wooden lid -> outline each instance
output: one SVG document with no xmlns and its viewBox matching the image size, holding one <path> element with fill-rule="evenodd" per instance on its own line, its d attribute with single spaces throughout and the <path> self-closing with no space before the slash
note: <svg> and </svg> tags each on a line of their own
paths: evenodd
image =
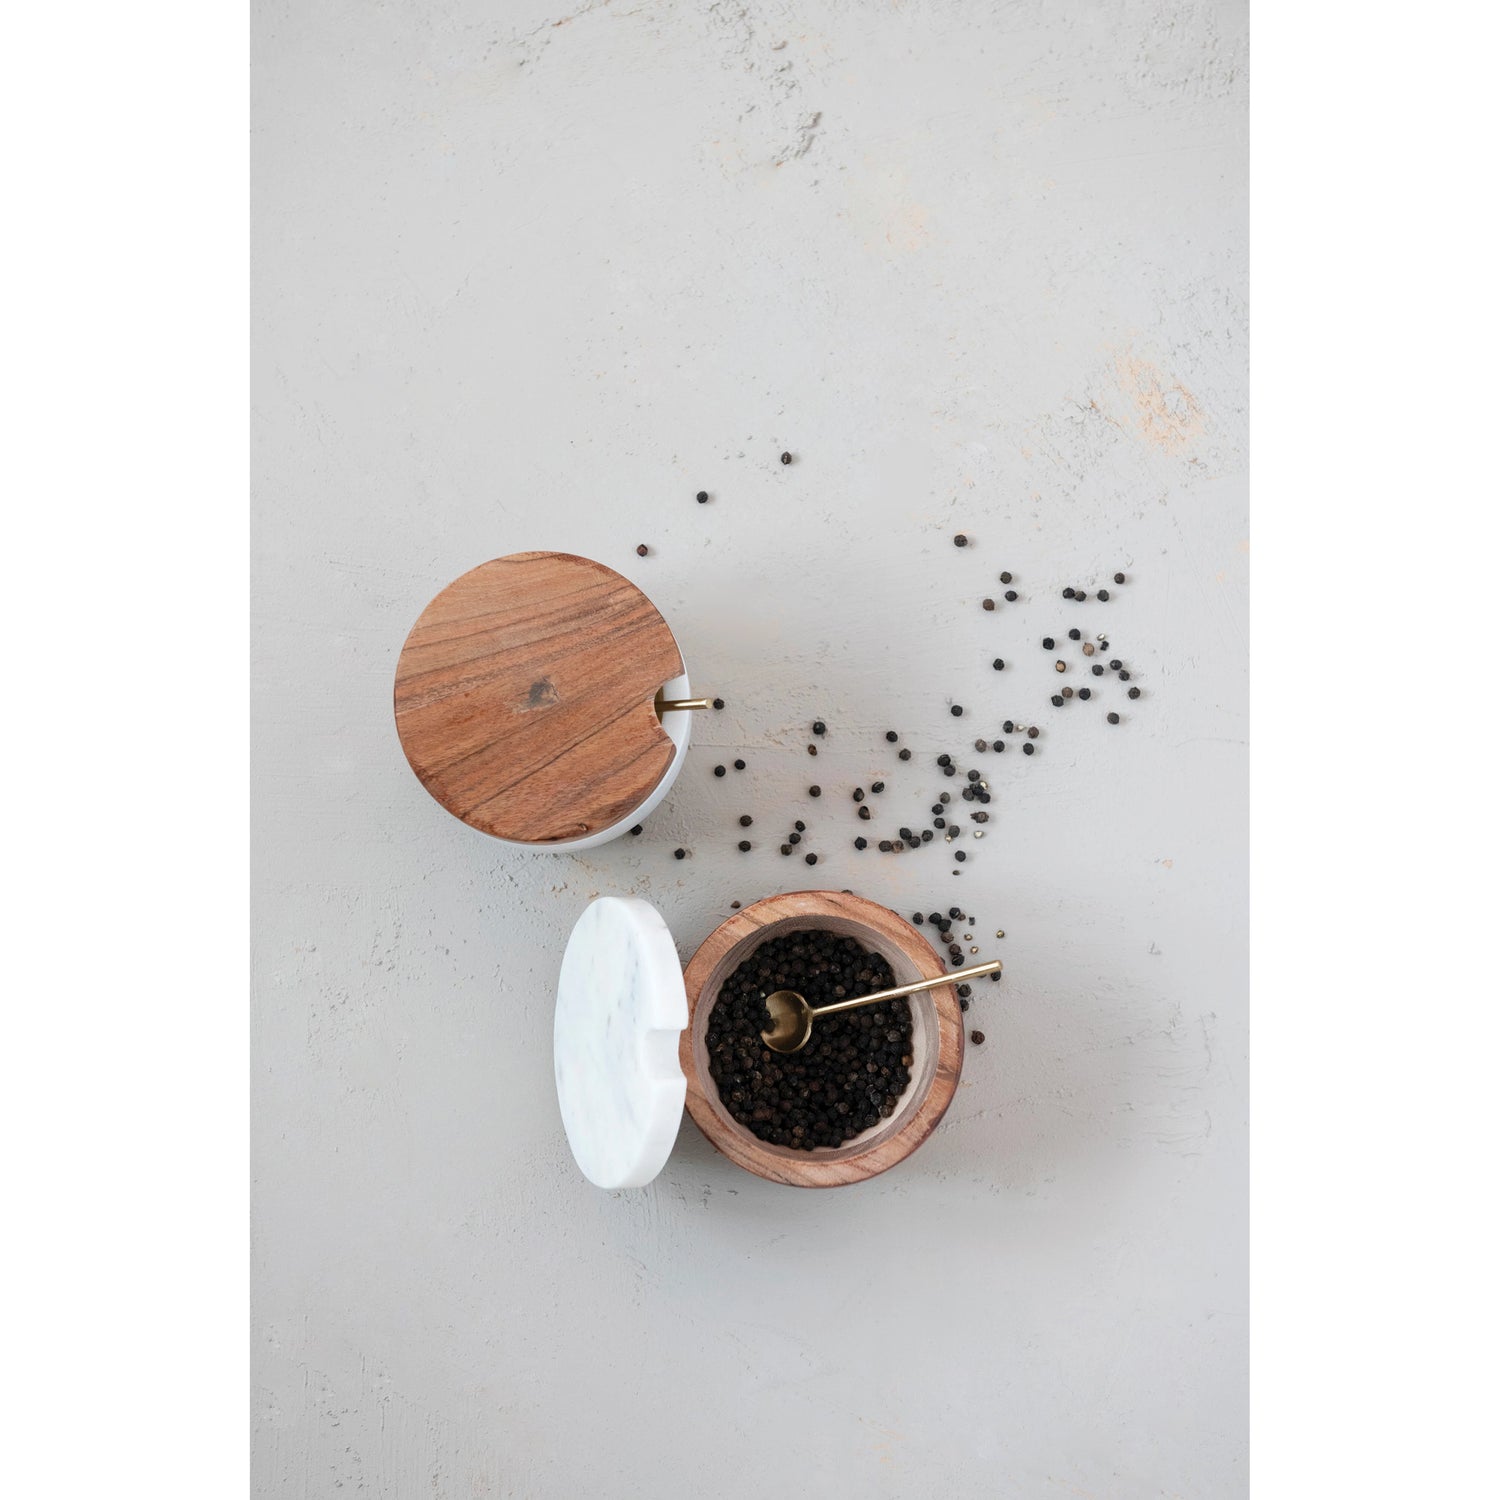
<svg viewBox="0 0 1500 1500">
<path fill-rule="evenodd" d="M 422 612 L 401 650 L 395 681 L 395 717 L 403 749 L 414 771 L 437 801 L 471 826 L 502 839 L 541 845 L 585 837 L 620 821 L 644 802 L 670 767 L 675 749 L 653 706 L 658 688 L 684 671 L 680 652 L 664 619 L 638 587 L 602 564 L 570 554 L 532 551 L 485 562 L 448 585 Z"/>
</svg>

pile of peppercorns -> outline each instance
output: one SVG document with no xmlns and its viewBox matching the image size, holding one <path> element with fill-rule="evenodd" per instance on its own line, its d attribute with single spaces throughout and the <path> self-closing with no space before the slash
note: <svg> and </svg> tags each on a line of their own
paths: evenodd
<svg viewBox="0 0 1500 1500">
<path fill-rule="evenodd" d="M 710 1074 L 730 1115 L 766 1143 L 802 1150 L 838 1146 L 894 1114 L 912 1076 L 912 1017 L 907 999 L 885 1001 L 819 1019 L 805 1047 L 791 1055 L 771 1051 L 760 1038 L 769 1022 L 764 999 L 778 989 L 795 989 L 814 1007 L 892 987 L 896 983 L 888 962 L 849 937 L 822 930 L 803 930 L 768 939 L 735 969 L 722 986 L 708 1021 L 706 1040 Z"/>
</svg>

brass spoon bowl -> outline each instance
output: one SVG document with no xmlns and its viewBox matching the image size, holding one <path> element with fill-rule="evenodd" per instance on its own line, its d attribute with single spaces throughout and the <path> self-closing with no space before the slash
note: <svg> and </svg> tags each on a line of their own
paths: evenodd
<svg viewBox="0 0 1500 1500">
<path fill-rule="evenodd" d="M 765 1003 L 771 1022 L 770 1028 L 761 1033 L 761 1039 L 772 1050 L 782 1053 L 792 1053 L 801 1049 L 809 1040 L 815 1018 L 964 981 L 1000 971 L 1003 966 L 1001 960 L 993 960 L 920 981 L 813 1008 L 799 992 L 782 989 L 767 996 Z"/>
</svg>

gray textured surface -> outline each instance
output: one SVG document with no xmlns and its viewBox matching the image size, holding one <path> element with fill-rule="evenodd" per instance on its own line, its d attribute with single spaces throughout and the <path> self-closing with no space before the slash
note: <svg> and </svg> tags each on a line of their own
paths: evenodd
<svg viewBox="0 0 1500 1500">
<path fill-rule="evenodd" d="M 255 1493 L 264 1496 L 1186 1496 L 1241 1496 L 1245 1487 L 1245 593 L 1244 18 L 1239 4 L 635 4 L 258 2 L 255 15 Z M 715 1157 L 689 1124 L 653 1188 L 608 1196 L 572 1169 L 551 1092 L 550 991 L 568 927 L 593 893 L 642 893 L 661 906 L 686 955 L 737 899 L 813 883 L 850 887 L 905 910 L 962 901 L 1005 932 L 1006 982 L 982 989 L 974 1018 L 986 1032 L 942 1130 L 906 1166 L 864 1187 L 811 1195 L 764 1184 Z M 447 818 L 405 769 L 388 712 L 395 652 L 418 609 L 450 577 L 491 555 L 545 546 L 588 552 L 641 582 L 678 630 L 696 687 L 728 698 L 646 835 L 582 857 L 516 856 Z M 770 847 L 812 776 L 832 788 L 894 765 L 878 732 L 891 725 L 925 756 L 989 732 L 1009 713 L 1043 726 L 1042 754 L 989 759 L 995 818 L 960 880 L 938 848 L 899 860 L 854 854 L 848 803 L 830 796 L 809 819 L 819 878 Z M 1095 707 L 1053 711 L 1040 635 L 1077 621 L 1056 590 L 1125 567 L 1133 580 L 1110 605 L 1089 605 L 1146 692 L 1115 730 Z M 1016 572 L 1024 602 L 994 615 L 976 608 L 1002 566 Z M 925 770 L 886 793 L 905 822 L 931 799 Z M 739 811 L 757 814 L 757 851 L 734 852 Z M 831 726 L 816 763 L 802 749 L 813 714 Z M 737 751 L 751 768 L 731 783 L 710 768 Z"/>
</svg>

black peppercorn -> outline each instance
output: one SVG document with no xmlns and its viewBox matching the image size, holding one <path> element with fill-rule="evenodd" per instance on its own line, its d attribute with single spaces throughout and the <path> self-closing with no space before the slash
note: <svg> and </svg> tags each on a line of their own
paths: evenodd
<svg viewBox="0 0 1500 1500">
<path fill-rule="evenodd" d="M 912 919 L 911 918 L 913 925 L 919 926 L 923 925 L 925 919 L 921 913 L 918 912 L 913 914 Z"/>
<path fill-rule="evenodd" d="M 725 701 L 721 698 L 717 697 L 712 700 L 712 706 L 716 711 L 721 710 L 725 707 Z"/>
<path fill-rule="evenodd" d="M 1007 720 L 1002 724 L 1002 729 L 1005 734 L 1010 734 L 1015 732 L 1015 726 L 1012 720 Z"/>
<path fill-rule="evenodd" d="M 992 745 L 992 750 L 997 753 L 1003 753 L 1006 747 L 1005 742 L 997 739 Z"/>
<path fill-rule="evenodd" d="M 1034 754 L 1035 746 L 1029 742 L 1023 744 L 1022 749 L 1024 754 L 1029 755 L 1027 756 Z"/>
<path fill-rule="evenodd" d="M 863 805 L 858 808 L 857 813 L 858 818 L 863 821 L 870 821 L 872 816 L 871 811 L 868 805 Z"/>
<path fill-rule="evenodd" d="M 992 665 L 993 669 L 997 671 L 1004 670 L 1005 664 L 1002 658 L 997 657 L 993 660 Z"/>
<path fill-rule="evenodd" d="M 965 534 L 959 533 L 954 536 L 953 541 L 955 546 L 960 548 L 968 546 L 968 539 Z"/>
<path fill-rule="evenodd" d="M 1120 670 L 1117 675 L 1120 681 L 1130 681 L 1130 674 L 1128 670 Z"/>
<path fill-rule="evenodd" d="M 883 780 L 873 781 L 870 788 L 872 793 L 878 794 L 883 792 L 885 788 L 885 784 Z"/>
<path fill-rule="evenodd" d="M 953 704 L 950 709 L 951 716 L 958 717 L 963 716 L 964 710 L 963 705 Z"/>
<path fill-rule="evenodd" d="M 780 847 L 779 851 L 782 856 L 789 856 L 792 852 L 793 846 L 789 843 L 783 843 Z"/>
<path fill-rule="evenodd" d="M 960 996 L 959 1003 L 961 1011 L 967 1011 L 970 1006 L 970 999 Z"/>
<path fill-rule="evenodd" d="M 1133 700 L 1139 698 L 1141 690 L 1137 687 L 1132 686 L 1128 691 L 1127 697 Z"/>
<path fill-rule="evenodd" d="M 1049 651 L 1055 649 L 1055 640 L 1051 637 L 1044 637 L 1041 643 L 1043 649 Z"/>
<path fill-rule="evenodd" d="M 751 850 L 752 846 L 749 840 L 741 840 L 738 844 L 738 849 L 742 852 L 747 852 Z"/>
<path fill-rule="evenodd" d="M 801 832 L 794 832 L 788 836 L 788 841 L 791 845 L 795 845 L 801 842 Z"/>
<path fill-rule="evenodd" d="M 1081 639 L 1081 632 L 1078 628 L 1073 628 L 1068 631 L 1068 637 L 1070 640 L 1077 641 Z"/>
<path fill-rule="evenodd" d="M 893 846 L 890 840 L 881 840 L 878 845 L 879 852 L 891 852 Z"/>
<path fill-rule="evenodd" d="M 733 763 L 734 770 L 741 771 L 746 768 L 746 762 L 742 759 L 736 759 Z"/>
<path fill-rule="evenodd" d="M 909 761 L 913 755 L 909 748 L 902 748 L 898 753 L 898 759 L 902 761 Z"/>
<path fill-rule="evenodd" d="M 1005 584 L 1009 584 L 1013 581 L 1012 574 L 1008 571 L 1002 571 L 999 575 L 999 581 Z"/>
<path fill-rule="evenodd" d="M 1097 594 L 1097 599 L 1102 602 L 1107 602 L 1110 597 L 1108 590 L 1100 589 Z"/>
<path fill-rule="evenodd" d="M 780 462 L 784 465 L 789 465 L 792 461 L 792 454 L 788 451 L 783 451 L 780 455 Z"/>
<path fill-rule="evenodd" d="M 1087 700 L 1091 698 L 1091 689 L 1085 687 L 1078 690 L 1078 697 L 1083 700 Z"/>
<path fill-rule="evenodd" d="M 988 743 L 985 739 L 981 738 L 974 741 L 974 747 L 976 751 L 983 752 L 987 751 L 989 747 Z"/>
<path fill-rule="evenodd" d="M 1007 602 L 1016 602 L 1018 599 L 1018 593 L 1014 590 L 1007 590 L 1004 597 Z"/>
<path fill-rule="evenodd" d="M 753 820 L 751 815 L 741 815 L 739 819 L 739 823 L 741 827 L 748 827 L 752 826 Z"/>
<path fill-rule="evenodd" d="M 970 1032 L 970 1040 L 973 1044 L 978 1045 L 983 1044 L 985 1040 L 985 1034 L 981 1031 L 975 1030 Z"/>
<path fill-rule="evenodd" d="M 808 755 L 815 756 L 818 754 L 818 750 L 816 746 L 810 743 L 807 746 Z"/>
<path fill-rule="evenodd" d="M 643 831 L 643 825 L 637 824 L 629 830 L 631 836 L 639 836 Z"/>
<path fill-rule="evenodd" d="M 1075 590 L 1071 587 L 1065 587 L 1062 593 L 1064 598 L 1069 599 L 1073 599 L 1075 595 Z"/>
<path fill-rule="evenodd" d="M 648 555 L 649 549 L 646 544 L 639 544 L 636 549 L 637 556 L 644 557 Z"/>
<path fill-rule="evenodd" d="M 986 598 L 982 600 L 982 609 L 986 611 L 993 611 L 996 607 L 994 598 Z"/>
<path fill-rule="evenodd" d="M 954 852 L 954 859 L 958 862 L 964 862 L 967 856 L 965 852 L 961 850 Z"/>
<path fill-rule="evenodd" d="M 808 788 L 808 795 L 814 798 L 821 797 L 821 787 L 817 785 L 813 785 Z"/>
<path fill-rule="evenodd" d="M 1033 739 L 1038 738 L 1040 730 L 1035 726 L 1030 726 L 1026 731 L 1028 738 Z"/>
<path fill-rule="evenodd" d="M 1094 676 L 1102 676 L 1104 672 L 1104 667 L 1100 664 L 1096 663 L 1091 666 L 1091 671 Z"/>
<path fill-rule="evenodd" d="M 707 491 L 698 491 L 696 497 L 697 504 L 706 504 L 709 498 Z"/>
<path fill-rule="evenodd" d="M 865 793 L 863 788 L 855 788 L 852 794 L 852 800 L 858 803 L 864 801 Z"/>
<path fill-rule="evenodd" d="M 805 856 L 805 862 L 809 865 L 816 865 L 818 861 L 818 857 L 815 853 L 810 853 Z"/>
<path fill-rule="evenodd" d="M 1124 664 L 1118 659 L 1111 659 L 1109 662 L 1109 668 L 1112 670 L 1117 671 L 1121 669 Z"/>
<path fill-rule="evenodd" d="M 813 735 L 820 736 L 826 734 L 826 724 L 820 720 L 815 720 L 811 726 Z"/>
<path fill-rule="evenodd" d="M 1120 715 L 1116 712 L 1111 712 L 1107 714 L 1107 721 L 1111 724 L 1118 724 L 1120 721 Z"/>
<path fill-rule="evenodd" d="M 1125 576 L 1122 572 L 1116 572 L 1113 576 L 1113 582 L 1118 585 L 1122 584 L 1126 581 Z"/>
<path fill-rule="evenodd" d="M 971 783 L 978 782 L 981 778 L 981 773 L 976 769 L 972 769 L 966 773 L 966 779 Z"/>
<path fill-rule="evenodd" d="M 890 743 L 895 743 L 899 737 L 897 732 L 888 730 L 885 734 L 886 741 Z"/>
<path fill-rule="evenodd" d="M 726 767 L 720 763 L 713 768 L 713 773 L 715 777 L 721 778 L 726 775 Z"/>
<path fill-rule="evenodd" d="M 854 838 L 854 847 L 858 850 L 863 850 L 868 847 L 868 841 L 862 836 Z"/>
<path fill-rule="evenodd" d="M 955 775 L 957 770 L 956 766 L 950 764 L 943 768 L 943 774 L 947 777 L 951 777 Z"/>
<path fill-rule="evenodd" d="M 1055 706 L 1062 706 L 1064 699 L 1059 695 L 1053 695 L 1051 698 L 1051 703 Z"/>
<path fill-rule="evenodd" d="M 798 833 L 802 833 L 806 831 L 806 824 L 801 820 L 794 820 L 794 828 Z"/>
<path fill-rule="evenodd" d="M 686 850 L 683 848 L 678 848 L 674 850 L 674 858 L 678 860 L 686 859 Z"/>
</svg>

